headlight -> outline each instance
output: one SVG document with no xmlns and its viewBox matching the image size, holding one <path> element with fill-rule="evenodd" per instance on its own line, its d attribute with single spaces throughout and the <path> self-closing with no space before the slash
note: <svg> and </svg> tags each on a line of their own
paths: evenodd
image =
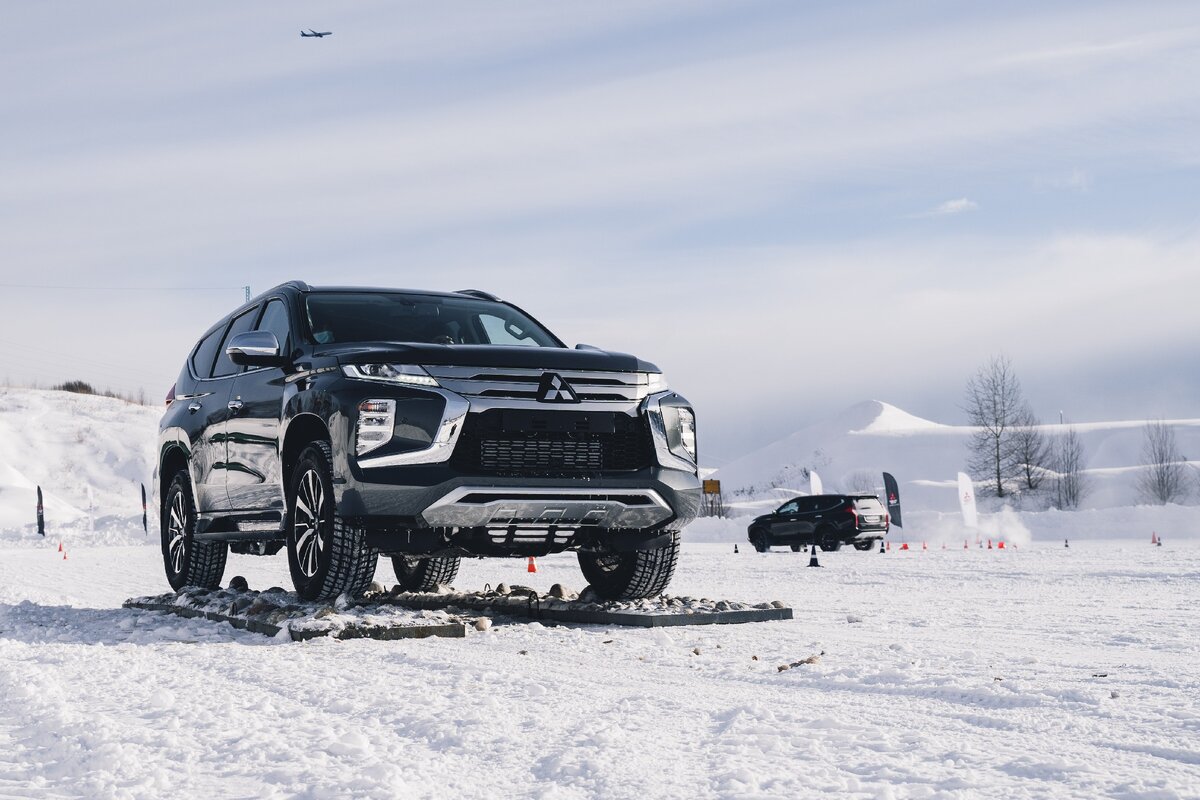
<svg viewBox="0 0 1200 800">
<path fill-rule="evenodd" d="M 648 386 L 648 393 L 652 394 L 668 390 L 668 383 L 663 374 L 659 373 L 645 373 Z"/>
<path fill-rule="evenodd" d="M 359 379 L 409 385 L 433 387 L 440 386 L 435 379 L 419 366 L 402 364 L 351 364 L 342 366 L 343 373 L 349 377 Z"/>
<path fill-rule="evenodd" d="M 378 448 L 390 441 L 393 435 L 395 418 L 396 402 L 390 399 L 369 399 L 359 403 L 356 430 L 356 453 L 360 456 Z"/>
<path fill-rule="evenodd" d="M 695 418 L 694 414 L 689 408 L 678 408 L 681 445 L 688 454 L 693 462 L 698 463 L 697 452 Z"/>
</svg>

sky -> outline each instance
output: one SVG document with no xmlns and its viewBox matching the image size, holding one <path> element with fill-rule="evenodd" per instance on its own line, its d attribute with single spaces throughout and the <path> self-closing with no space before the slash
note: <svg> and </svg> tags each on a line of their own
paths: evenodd
<svg viewBox="0 0 1200 800">
<path fill-rule="evenodd" d="M 1047 421 L 1200 417 L 1200 127 L 1200 3 L 1027 3 L 575 2 L 22 3 L 6 8 L 0 89 L 0 379 L 14 385 L 77 379 L 155 398 L 165 394 L 199 333 L 242 301 L 244 285 L 257 293 L 286 280 L 434 289 L 485 288 L 525 308 L 564 339 L 637 354 L 656 363 L 696 407 L 704 460 L 716 466 L 864 399 L 880 399 L 930 419 L 961 424 L 964 383 L 994 354 L 1009 356 L 1036 412 Z M 334 33 L 322 39 L 299 38 L 307 27 Z"/>
</svg>

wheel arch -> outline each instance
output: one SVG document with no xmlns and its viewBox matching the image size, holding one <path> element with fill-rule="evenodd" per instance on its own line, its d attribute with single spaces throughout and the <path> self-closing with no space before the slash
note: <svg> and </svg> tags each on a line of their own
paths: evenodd
<svg viewBox="0 0 1200 800">
<path fill-rule="evenodd" d="M 195 481 L 191 468 L 191 450 L 186 444 L 186 435 L 179 431 L 170 430 L 163 433 L 160 437 L 160 447 L 156 479 L 152 484 L 155 494 L 154 509 L 160 511 L 170 485 L 176 474 L 182 470 L 187 472 L 194 498 L 195 494 Z"/>
<path fill-rule="evenodd" d="M 293 418 L 287 426 L 281 451 L 281 476 L 285 489 L 289 484 L 292 471 L 305 447 L 313 442 L 322 441 L 332 444 L 331 434 L 324 420 L 312 413 L 303 413 Z"/>
</svg>

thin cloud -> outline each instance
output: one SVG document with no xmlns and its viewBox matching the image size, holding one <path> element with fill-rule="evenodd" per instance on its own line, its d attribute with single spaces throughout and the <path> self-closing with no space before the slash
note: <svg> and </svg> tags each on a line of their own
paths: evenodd
<svg viewBox="0 0 1200 800">
<path fill-rule="evenodd" d="M 922 218 L 948 216 L 976 210 L 979 207 L 977 203 L 965 197 L 949 200 L 928 211 L 909 216 L 913 218 Z"/>
<path fill-rule="evenodd" d="M 1076 168 L 1068 174 L 1041 176 L 1034 177 L 1034 186 L 1039 189 L 1071 190 L 1076 191 L 1087 191 L 1091 185 L 1091 177 L 1086 171 Z"/>
</svg>

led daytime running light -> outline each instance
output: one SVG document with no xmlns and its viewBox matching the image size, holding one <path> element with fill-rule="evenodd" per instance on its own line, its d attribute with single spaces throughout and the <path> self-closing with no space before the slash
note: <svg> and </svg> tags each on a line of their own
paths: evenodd
<svg viewBox="0 0 1200 800">
<path fill-rule="evenodd" d="M 436 380 L 422 368 L 416 365 L 396 364 L 349 364 L 342 367 L 343 373 L 348 377 L 359 379 L 418 386 L 433 387 L 439 386 Z"/>
</svg>

